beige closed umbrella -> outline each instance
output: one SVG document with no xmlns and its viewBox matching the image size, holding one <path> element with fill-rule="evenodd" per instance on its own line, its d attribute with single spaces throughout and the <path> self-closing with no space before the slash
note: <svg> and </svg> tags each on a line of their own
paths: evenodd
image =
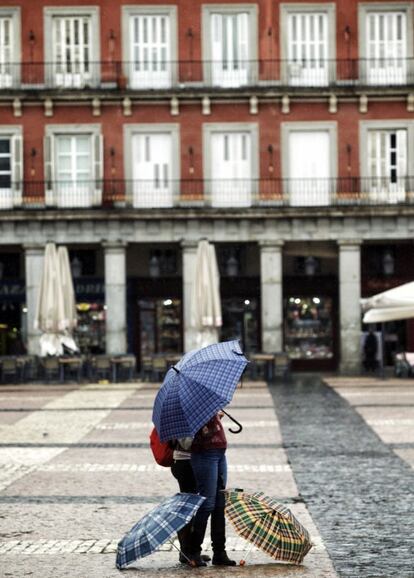
<svg viewBox="0 0 414 578">
<path fill-rule="evenodd" d="M 78 350 L 72 334 L 77 322 L 75 297 L 68 255 L 66 247 L 61 247 L 57 250 L 54 243 L 46 243 L 43 269 L 34 326 L 42 332 L 40 339 L 40 356 L 55 355 L 63 355 L 63 345 L 73 352 Z"/>
<path fill-rule="evenodd" d="M 195 273 L 191 306 L 191 315 L 192 325 L 196 332 L 196 344 L 199 348 L 218 342 L 218 331 L 222 324 L 222 317 L 219 285 L 220 281 L 215 250 L 214 246 L 206 240 L 201 240 L 198 245 L 196 258 Z"/>
</svg>

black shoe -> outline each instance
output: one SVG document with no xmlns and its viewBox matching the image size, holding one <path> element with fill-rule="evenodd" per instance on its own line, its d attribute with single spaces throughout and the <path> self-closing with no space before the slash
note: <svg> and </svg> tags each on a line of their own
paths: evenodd
<svg viewBox="0 0 414 578">
<path fill-rule="evenodd" d="M 207 563 L 204 561 L 202 556 L 198 554 L 194 555 L 190 555 L 189 558 L 191 560 L 187 561 L 188 566 L 195 567 L 206 567 Z"/>
<path fill-rule="evenodd" d="M 183 564 L 187 564 L 190 557 L 186 557 L 182 552 L 180 552 L 179 557 L 179 562 Z M 207 555 L 202 554 L 200 557 L 204 562 L 209 562 L 211 561 L 211 557 Z"/>
<path fill-rule="evenodd" d="M 224 552 L 213 553 L 212 563 L 213 565 L 228 566 L 234 566 L 236 565 L 236 561 L 229 559 L 227 554 L 226 551 L 222 551 Z"/>
</svg>

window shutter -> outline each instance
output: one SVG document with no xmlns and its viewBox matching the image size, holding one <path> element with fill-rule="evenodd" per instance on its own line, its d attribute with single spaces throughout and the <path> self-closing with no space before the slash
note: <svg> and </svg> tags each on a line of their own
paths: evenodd
<svg viewBox="0 0 414 578">
<path fill-rule="evenodd" d="M 399 181 L 407 177 L 407 134 L 406 130 L 402 129 L 397 131 L 397 173 Z"/>
<path fill-rule="evenodd" d="M 13 206 L 20 206 L 22 201 L 23 175 L 23 140 L 21 134 L 16 134 L 11 137 L 12 157 L 12 178 L 13 200 Z"/>
<path fill-rule="evenodd" d="M 56 201 L 55 197 L 56 189 L 54 163 L 53 164 L 54 140 L 55 140 L 53 135 L 47 135 L 44 140 L 44 152 L 45 174 L 45 198 L 46 206 L 52 206 L 56 205 Z"/>
<path fill-rule="evenodd" d="M 93 205 L 98 206 L 102 204 L 103 182 L 103 135 L 99 134 L 93 135 L 94 143 L 93 161 L 94 163 L 94 181 L 95 179 Z"/>
</svg>

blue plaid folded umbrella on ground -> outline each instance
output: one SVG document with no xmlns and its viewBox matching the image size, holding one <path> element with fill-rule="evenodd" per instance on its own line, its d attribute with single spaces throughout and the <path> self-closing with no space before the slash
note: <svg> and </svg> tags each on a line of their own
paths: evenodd
<svg viewBox="0 0 414 578">
<path fill-rule="evenodd" d="M 237 340 L 209 345 L 204 348 L 187 353 L 178 364 L 169 370 L 155 399 L 152 419 L 161 440 L 165 441 L 189 436 L 191 437 L 220 410 L 230 402 L 244 370 L 249 362 L 244 355 Z"/>
<path fill-rule="evenodd" d="M 205 499 L 205 497 L 194 494 L 184 493 L 178 493 L 164 501 L 138 521 L 123 538 L 118 545 L 116 561 L 116 568 L 121 569 L 126 567 L 137 559 L 147 556 L 154 552 L 174 534 L 185 526 L 194 516 Z"/>
</svg>

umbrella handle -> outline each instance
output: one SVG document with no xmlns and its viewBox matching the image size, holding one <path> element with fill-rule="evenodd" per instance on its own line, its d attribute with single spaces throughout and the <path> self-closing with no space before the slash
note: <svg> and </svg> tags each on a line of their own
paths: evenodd
<svg viewBox="0 0 414 578">
<path fill-rule="evenodd" d="M 243 427 L 238 421 L 225 411 L 222 409 L 221 411 L 229 418 L 238 426 L 238 429 L 234 430 L 235 429 L 229 428 L 229 430 L 230 432 L 236 434 L 241 432 L 243 428 Z"/>
</svg>

